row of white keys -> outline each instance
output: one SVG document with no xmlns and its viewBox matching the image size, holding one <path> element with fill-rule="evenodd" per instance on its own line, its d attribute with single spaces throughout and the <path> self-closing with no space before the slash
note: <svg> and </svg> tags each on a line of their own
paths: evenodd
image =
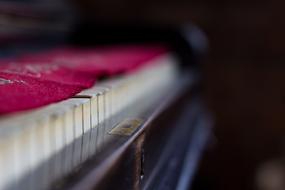
<svg viewBox="0 0 285 190">
<path fill-rule="evenodd" d="M 105 87 L 99 85 L 94 88 L 86 90 L 82 92 L 74 97 L 81 98 L 83 97 L 88 99 L 90 103 L 91 116 L 90 119 L 91 122 L 90 127 L 87 132 L 88 135 L 84 136 L 83 142 L 84 141 L 86 141 L 86 143 L 90 143 L 86 146 L 84 148 L 83 154 L 85 159 L 86 159 L 97 152 L 95 151 L 98 151 L 98 147 L 104 142 L 105 126 L 105 122 L 104 121 L 110 116 L 108 115 L 107 117 L 107 109 L 110 103 L 107 98 L 108 92 L 109 94 L 109 89 Z"/>
<path fill-rule="evenodd" d="M 0 183 L 0 190 L 8 187 L 17 188 L 20 184 L 22 189 L 39 189 L 35 187 L 45 187 L 62 175 L 69 172 L 71 167 L 73 168 L 82 162 L 82 137 L 84 133 L 84 126 L 87 131 L 90 126 L 90 102 L 86 99 L 71 99 L 61 103 L 47 107 L 29 114 L 24 114 L 26 117 L 16 116 L 9 122 L 1 122 L 0 131 L 1 136 L 0 163 L 1 170 Z M 69 146 L 68 155 L 64 149 L 67 146 Z M 41 168 L 40 172 L 36 172 L 40 164 Z M 29 176 L 25 183 L 21 182 Z M 27 118 L 36 118 L 35 120 Z M 7 170 L 9 172 L 2 173 Z M 80 142 L 79 144 L 73 142 Z"/>
</svg>

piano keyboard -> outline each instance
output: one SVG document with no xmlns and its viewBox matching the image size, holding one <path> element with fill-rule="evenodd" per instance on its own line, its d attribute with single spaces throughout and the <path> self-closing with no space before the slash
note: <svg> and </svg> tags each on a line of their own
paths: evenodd
<svg viewBox="0 0 285 190">
<path fill-rule="evenodd" d="M 10 115 L 0 118 L 0 189 L 48 189 L 56 181 L 72 172 L 84 162 L 104 149 L 104 144 L 111 142 L 112 136 L 110 132 L 116 124 L 126 119 L 122 113 L 129 113 L 127 116 L 145 111 L 159 99 L 163 101 L 164 94 L 171 90 L 171 86 L 176 81 L 178 72 L 176 66 L 177 61 L 173 55 L 167 54 L 151 60 L 155 64 L 147 64 L 136 71 L 131 73 L 126 76 L 120 76 L 99 82 L 93 87 L 83 91 L 72 98 L 40 108 L 34 110 Z"/>
</svg>

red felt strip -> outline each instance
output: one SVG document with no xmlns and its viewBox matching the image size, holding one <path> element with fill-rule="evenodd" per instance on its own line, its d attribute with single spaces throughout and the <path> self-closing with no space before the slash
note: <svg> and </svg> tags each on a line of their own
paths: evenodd
<svg viewBox="0 0 285 190">
<path fill-rule="evenodd" d="M 5 60 L 0 61 L 0 114 L 4 114 L 19 111 L 30 109 L 38 107 L 63 100 L 71 97 L 78 93 L 82 90 L 91 87 L 99 77 L 106 76 L 112 76 L 121 73 L 126 73 L 134 71 L 143 65 L 152 63 L 148 61 L 168 51 L 164 46 L 120 46 L 104 47 L 93 49 L 85 49 L 67 48 L 57 49 L 41 53 L 26 55 L 13 60 Z"/>
<path fill-rule="evenodd" d="M 77 71 L 80 71 L 96 75 L 97 76 L 108 76 L 120 73 L 126 73 L 138 68 L 140 66 L 148 63 L 147 61 L 152 59 L 159 55 L 167 52 L 167 48 L 160 46 L 156 46 L 118 46 L 104 47 L 93 49 L 86 49 L 66 48 L 58 49 L 43 53 L 24 56 L 19 60 L 30 63 L 36 62 L 37 63 L 47 63 L 51 62 L 55 64 L 64 66 Z"/>
<path fill-rule="evenodd" d="M 44 81 L 37 79 L 31 77 L 13 74 L 9 74 L 0 72 L 0 114 L 3 114 L 12 112 L 25 110 L 38 107 L 69 98 L 82 90 L 82 88 L 78 86 L 70 85 L 63 84 L 51 81 Z"/>
<path fill-rule="evenodd" d="M 73 85 L 85 88 L 91 87 L 94 83 L 97 77 L 93 77 L 95 76 L 88 73 L 78 71 L 59 65 L 51 63 L 51 62 L 43 64 L 41 63 L 35 64 L 37 63 L 18 62 L 12 61 L 14 62 L 7 62 L 3 64 L 0 64 L 0 71 L 3 73 L 12 74 L 29 77 L 41 80 L 42 81 L 51 81 L 63 84 Z"/>
</svg>

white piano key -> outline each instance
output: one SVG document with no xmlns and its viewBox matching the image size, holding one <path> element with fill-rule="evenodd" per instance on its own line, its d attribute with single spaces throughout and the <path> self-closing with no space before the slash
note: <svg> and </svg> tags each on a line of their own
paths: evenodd
<svg viewBox="0 0 285 190">
<path fill-rule="evenodd" d="M 105 94 L 105 93 L 100 94 L 102 95 L 97 95 L 98 105 L 97 103 L 98 113 L 98 135 L 96 144 L 97 150 L 102 146 L 104 139 L 105 130 L 103 124 L 104 119 L 105 115 L 104 102 L 105 96 L 104 98 Z"/>
<path fill-rule="evenodd" d="M 65 136 L 66 144 L 65 151 L 64 166 L 64 170 L 63 172 L 65 175 L 71 172 L 72 168 L 73 144 L 75 134 L 74 133 L 74 125 L 73 110 L 68 110 L 65 115 L 65 121 L 64 119 L 65 125 Z"/>
<path fill-rule="evenodd" d="M 91 97 L 90 101 L 91 105 L 91 133 L 90 139 L 89 154 L 91 156 L 96 153 L 97 149 L 96 150 L 97 146 L 98 130 L 98 116 L 99 118 L 98 111 L 98 97 L 97 96 Z"/>
<path fill-rule="evenodd" d="M 42 156 L 40 159 L 40 172 L 37 177 L 39 178 L 35 181 L 35 187 L 39 189 L 41 189 L 39 188 L 45 189 L 51 181 L 50 172 L 51 167 L 50 158 L 52 154 L 51 142 L 51 137 L 49 117 L 44 117 L 40 122 L 40 127 L 37 128 L 37 140 L 41 139 L 38 141 L 43 143 L 37 143 L 38 150 L 36 151 L 39 151 L 38 154 L 42 154 Z"/>
<path fill-rule="evenodd" d="M 16 144 L 13 138 L 1 138 L 0 141 L 0 172 L 1 170 L 0 177 L 0 189 L 4 189 L 8 187 L 9 184 L 15 183 L 16 171 L 15 165 L 17 161 L 16 160 Z"/>
<path fill-rule="evenodd" d="M 52 116 L 50 121 L 51 143 L 52 148 L 53 152 L 52 154 L 54 158 L 52 164 L 52 171 L 51 176 L 52 174 L 52 180 L 55 180 L 61 175 L 63 163 L 63 157 L 62 150 L 65 144 L 64 139 L 64 133 L 63 135 L 64 129 L 64 122 L 62 114 L 58 115 L 56 115 Z"/>
<path fill-rule="evenodd" d="M 29 136 L 30 144 L 29 142 L 30 148 L 29 152 L 30 154 L 30 160 L 31 166 L 30 164 L 29 184 L 29 190 L 38 189 L 40 188 L 41 183 L 43 179 L 41 178 L 43 177 L 42 173 L 37 171 L 37 169 L 45 158 L 42 156 L 44 156 L 42 147 L 43 145 L 43 138 L 44 134 L 42 134 L 43 131 L 41 127 L 36 127 L 38 125 L 40 126 L 40 123 L 35 122 L 30 124 L 29 130 L 25 131 Z"/>
<path fill-rule="evenodd" d="M 105 101 L 105 133 L 109 133 L 108 132 L 110 129 L 112 125 L 113 120 L 112 115 L 113 117 L 112 112 L 112 88 L 107 86 L 106 85 Z"/>
<path fill-rule="evenodd" d="M 17 187 L 21 187 L 21 189 L 28 189 L 32 186 L 31 175 L 32 166 L 33 166 L 31 155 L 32 155 L 32 149 L 31 145 L 32 141 L 31 139 L 32 137 L 27 128 L 25 128 L 21 131 L 20 131 L 16 137 L 14 137 L 15 142 L 16 154 L 14 159 L 16 159 L 15 163 L 15 167 L 16 175 L 15 175 L 17 183 Z M 25 183 L 22 182 L 24 178 L 28 180 L 25 180 Z"/>
<path fill-rule="evenodd" d="M 83 103 L 83 127 L 84 133 L 88 132 L 91 128 L 91 104 L 90 99 L 87 100 L 86 98 L 86 102 Z"/>
<path fill-rule="evenodd" d="M 83 107 L 82 105 L 78 105 L 74 110 L 74 123 L 75 137 L 74 142 L 73 159 L 73 165 L 74 167 L 78 166 L 81 162 L 82 144 L 83 126 Z"/>
<path fill-rule="evenodd" d="M 89 100 L 85 103 L 83 103 L 83 136 L 82 153 L 82 161 L 86 161 L 88 159 L 89 153 L 90 144 L 91 136 L 90 129 L 91 131 L 91 103 L 90 99 L 86 99 Z"/>
</svg>

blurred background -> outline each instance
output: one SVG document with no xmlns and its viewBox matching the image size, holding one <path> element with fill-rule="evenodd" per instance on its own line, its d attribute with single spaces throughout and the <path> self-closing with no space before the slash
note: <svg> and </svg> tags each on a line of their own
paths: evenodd
<svg viewBox="0 0 285 190">
<path fill-rule="evenodd" d="M 166 26 L 172 28 L 176 28 L 191 22 L 203 31 L 209 42 L 209 50 L 207 56 L 201 60 L 201 71 L 203 78 L 203 96 L 215 118 L 214 135 L 210 140 L 194 182 L 193 189 L 236 190 L 244 189 L 271 190 L 278 190 L 285 189 L 285 162 L 284 158 L 285 144 L 284 136 L 285 132 L 285 66 L 284 62 L 285 48 L 285 35 L 284 11 L 285 1 L 279 0 L 263 0 L 259 1 L 251 0 L 218 0 L 214 1 L 206 0 L 86 0 L 55 1 L 31 0 L 21 1 L 1 1 L 0 9 L 0 19 L 1 29 L 0 34 L 1 48 L 5 47 L 1 54 L 9 55 L 9 47 L 16 41 L 25 43 L 29 35 L 34 37 L 41 33 L 37 40 L 42 40 L 47 44 L 52 44 L 62 40 L 61 36 L 66 36 L 69 32 L 69 28 L 84 21 L 116 25 L 132 23 L 155 26 Z M 29 44 L 29 48 L 39 48 L 35 45 Z M 47 31 L 55 31 L 55 35 Z M 45 34 L 48 38 L 44 38 Z"/>
</svg>

